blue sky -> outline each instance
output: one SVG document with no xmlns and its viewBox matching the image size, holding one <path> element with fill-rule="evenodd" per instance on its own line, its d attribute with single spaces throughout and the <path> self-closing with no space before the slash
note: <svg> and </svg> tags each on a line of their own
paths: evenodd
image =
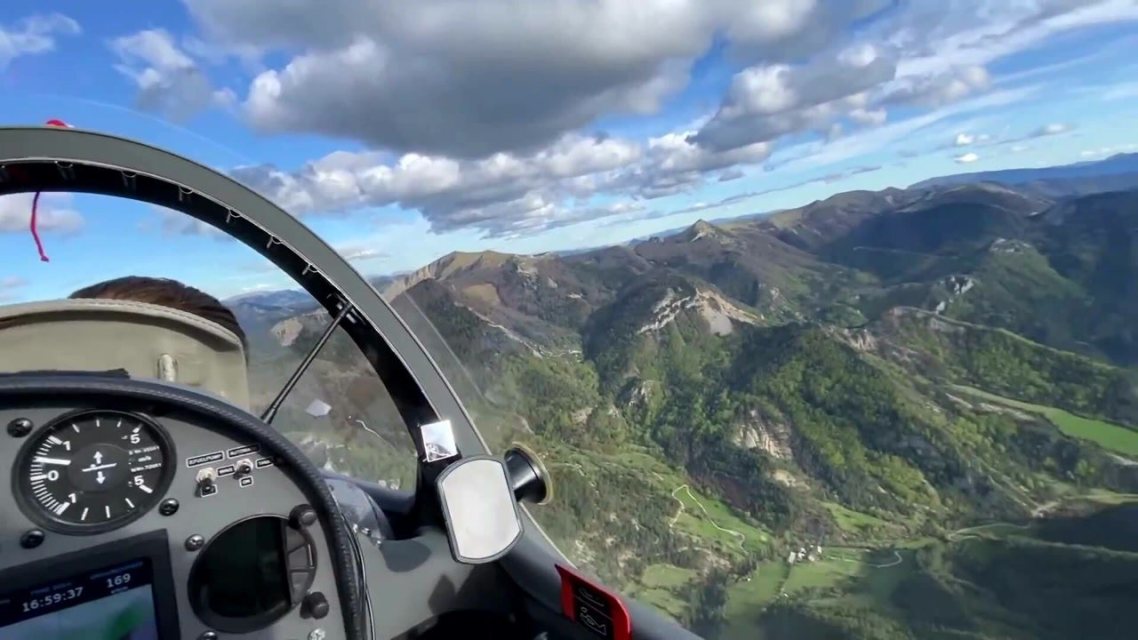
<svg viewBox="0 0 1138 640">
<path fill-rule="evenodd" d="M 129 11 L 108 10 L 102 3 L 48 3 L 8 0 L 0 12 L 0 122 L 38 125 L 51 117 L 162 146 L 241 178 L 302 218 L 366 274 L 413 269 L 456 249 L 532 253 L 617 242 L 692 223 L 801 205 L 842 191 L 900 186 L 947 173 L 1069 163 L 1137 150 L 1138 0 L 767 0 L 572 0 L 540 2 L 509 0 L 359 0 L 132 3 Z M 58 296 L 94 280 L 132 273 L 173 276 L 222 295 L 285 285 L 255 254 L 176 214 L 129 202 L 80 195 L 46 197 L 41 203 L 43 237 L 52 262 L 40 263 L 26 228 L 30 197 L 0 198 L 0 302 Z"/>
</svg>

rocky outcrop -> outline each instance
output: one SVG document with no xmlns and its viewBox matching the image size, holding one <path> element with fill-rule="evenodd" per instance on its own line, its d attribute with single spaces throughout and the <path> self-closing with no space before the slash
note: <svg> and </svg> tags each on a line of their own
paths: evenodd
<svg viewBox="0 0 1138 640">
<path fill-rule="evenodd" d="M 719 294 L 709 290 L 697 290 L 693 295 L 681 296 L 673 289 L 669 288 L 663 298 L 653 306 L 651 320 L 637 331 L 638 335 L 660 331 L 674 321 L 679 314 L 686 310 L 694 310 L 706 321 L 711 332 L 717 335 L 728 335 L 734 332 L 734 322 L 756 325 L 762 318 L 735 305 Z"/>
</svg>

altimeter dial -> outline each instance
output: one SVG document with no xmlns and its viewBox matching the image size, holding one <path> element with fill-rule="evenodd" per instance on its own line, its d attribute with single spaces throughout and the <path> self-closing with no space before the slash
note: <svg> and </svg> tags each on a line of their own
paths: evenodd
<svg viewBox="0 0 1138 640">
<path fill-rule="evenodd" d="M 166 462 L 173 459 L 172 445 L 161 427 L 149 420 L 130 413 L 106 411 L 84 411 L 63 416 L 40 430 L 21 452 L 14 472 L 20 504 L 27 515 L 45 528 L 72 533 L 98 533 L 119 527 L 143 515 L 158 502 L 168 486 L 173 467 Z"/>
</svg>

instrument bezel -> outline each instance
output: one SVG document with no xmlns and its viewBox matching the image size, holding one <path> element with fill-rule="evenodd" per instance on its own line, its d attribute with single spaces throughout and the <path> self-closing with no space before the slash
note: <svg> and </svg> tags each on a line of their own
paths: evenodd
<svg viewBox="0 0 1138 640">
<path fill-rule="evenodd" d="M 136 521 L 157 506 L 168 491 L 177 469 L 177 453 L 173 440 L 164 427 L 155 420 L 136 412 L 88 407 L 74 410 L 60 415 L 40 426 L 27 436 L 18 453 L 12 468 L 12 494 L 18 507 L 32 522 L 50 531 L 72 535 L 95 535 L 119 529 Z M 65 423 L 87 418 L 89 416 L 125 417 L 144 425 L 150 430 L 164 457 L 161 475 L 146 506 L 134 510 L 130 516 L 108 522 L 83 525 L 60 519 L 46 509 L 29 494 L 30 488 L 27 484 L 26 470 L 37 445 L 50 433 Z"/>
</svg>

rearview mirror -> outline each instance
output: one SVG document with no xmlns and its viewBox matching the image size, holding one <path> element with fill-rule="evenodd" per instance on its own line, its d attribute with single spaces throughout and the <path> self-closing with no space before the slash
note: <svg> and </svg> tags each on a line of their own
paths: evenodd
<svg viewBox="0 0 1138 640">
<path fill-rule="evenodd" d="M 494 561 L 506 554 L 520 539 L 522 531 L 521 517 L 506 465 L 502 460 L 491 456 L 473 456 L 454 463 L 440 474 L 436 484 L 447 526 L 452 554 L 457 562 L 468 564 L 481 564 Z"/>
</svg>

